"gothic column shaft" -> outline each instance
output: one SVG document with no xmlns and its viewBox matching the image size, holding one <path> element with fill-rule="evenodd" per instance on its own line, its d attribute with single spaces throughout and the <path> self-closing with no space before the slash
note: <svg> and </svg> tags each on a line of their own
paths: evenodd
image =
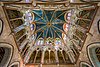
<svg viewBox="0 0 100 67">
<path fill-rule="evenodd" d="M 44 61 L 45 51 L 42 52 L 41 62 L 43 65 Z"/>
<path fill-rule="evenodd" d="M 59 63 L 57 51 L 54 52 L 55 54 L 56 63 Z"/>
</svg>

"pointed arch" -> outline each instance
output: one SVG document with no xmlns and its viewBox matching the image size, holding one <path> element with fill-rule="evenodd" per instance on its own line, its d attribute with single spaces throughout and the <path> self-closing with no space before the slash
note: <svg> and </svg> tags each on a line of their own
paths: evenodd
<svg viewBox="0 0 100 67">
<path fill-rule="evenodd" d="M 86 62 L 82 61 L 80 63 L 80 67 L 86 67 L 84 66 L 89 67 L 93 67 L 91 65 Z"/>
<path fill-rule="evenodd" d="M 5 52 L 3 56 L 3 59 L 1 60 L 0 67 L 7 67 L 9 63 L 12 58 L 13 54 L 13 46 L 7 43 L 1 42 L 0 43 L 0 47 L 2 47 L 3 48 Z"/>
<path fill-rule="evenodd" d="M 100 18 L 99 21 L 97 23 L 98 31 L 100 35 Z"/>
<path fill-rule="evenodd" d="M 0 36 L 3 30 L 3 22 L 1 18 L 0 19 Z"/>
<path fill-rule="evenodd" d="M 18 61 L 16 61 L 12 63 L 9 67 L 20 67 L 20 62 Z"/>
<path fill-rule="evenodd" d="M 100 65 L 99 59 L 98 59 L 96 51 L 97 48 L 100 48 L 100 42 L 94 42 L 96 43 L 92 43 L 87 47 L 87 51 L 89 59 L 91 62 L 93 66 L 94 67 L 99 67 Z"/>
</svg>

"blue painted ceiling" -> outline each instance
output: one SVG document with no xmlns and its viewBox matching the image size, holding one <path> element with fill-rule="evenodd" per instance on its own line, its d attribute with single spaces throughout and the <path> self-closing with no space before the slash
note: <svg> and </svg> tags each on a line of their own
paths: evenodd
<svg viewBox="0 0 100 67">
<path fill-rule="evenodd" d="M 56 38 L 61 38 L 62 36 L 62 32 L 64 32 L 63 27 L 64 22 L 65 24 L 64 16 L 66 11 L 61 11 L 47 10 L 35 10 L 31 11 L 33 12 L 35 17 L 34 20 L 36 26 L 35 33 L 37 33 L 37 38 L 49 38 L 47 37 Z"/>
</svg>

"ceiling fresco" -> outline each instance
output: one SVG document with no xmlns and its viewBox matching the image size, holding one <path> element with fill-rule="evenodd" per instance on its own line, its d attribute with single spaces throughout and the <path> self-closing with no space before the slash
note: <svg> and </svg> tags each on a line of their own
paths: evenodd
<svg viewBox="0 0 100 67">
<path fill-rule="evenodd" d="M 48 38 L 49 37 L 54 38 L 58 38 L 62 37 L 62 33 L 64 32 L 63 28 L 63 24 L 66 23 L 64 19 L 64 15 L 66 11 L 51 11 L 43 10 L 45 11 L 37 10 L 33 10 L 34 16 L 35 16 L 34 19 L 33 23 L 35 23 L 36 27 L 35 34 L 36 32 L 38 37 L 39 36 L 38 38 Z"/>
</svg>

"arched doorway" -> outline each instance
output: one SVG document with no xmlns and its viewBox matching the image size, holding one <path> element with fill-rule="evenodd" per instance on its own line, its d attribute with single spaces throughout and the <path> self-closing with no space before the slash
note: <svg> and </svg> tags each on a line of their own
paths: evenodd
<svg viewBox="0 0 100 67">
<path fill-rule="evenodd" d="M 2 55 L 2 58 L 0 62 L 0 67 L 7 67 L 12 57 L 13 48 L 10 44 L 6 43 L 0 43 L 0 52 L 3 54 L 0 54 L 1 57 Z"/>
<path fill-rule="evenodd" d="M 99 56 L 100 52 L 100 42 L 98 42 L 90 44 L 87 48 L 88 54 L 89 59 L 93 65 L 93 67 L 99 67 L 100 65 L 100 54 Z"/>
</svg>

